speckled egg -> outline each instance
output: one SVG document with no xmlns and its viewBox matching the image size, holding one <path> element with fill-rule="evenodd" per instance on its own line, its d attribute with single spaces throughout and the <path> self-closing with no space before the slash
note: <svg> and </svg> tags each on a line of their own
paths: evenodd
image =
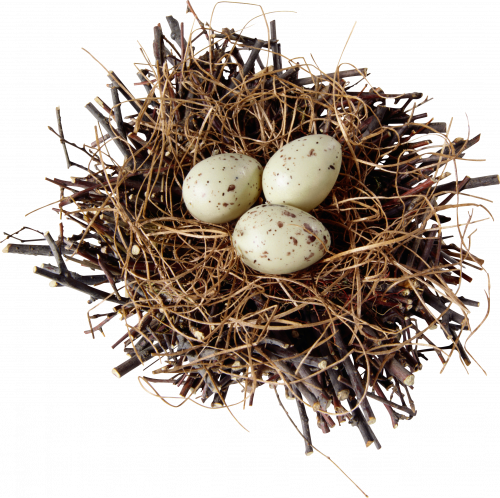
<svg viewBox="0 0 500 498">
<path fill-rule="evenodd" d="M 185 178 L 182 189 L 184 203 L 193 217 L 201 221 L 211 223 L 223 223 L 236 219 L 249 209 L 258 198 L 261 191 L 263 168 L 257 160 L 251 157 L 236 153 L 225 153 L 212 156 L 196 164 Z"/>
<path fill-rule="evenodd" d="M 260 272 L 267 274 L 282 274 L 291 273 L 308 267 L 322 258 L 330 246 L 331 240 L 328 230 L 315 217 L 300 209 L 291 206 L 264 204 L 255 207 L 246 212 L 237 222 L 232 238 L 233 245 L 244 264 Z"/>
<path fill-rule="evenodd" d="M 340 170 L 342 157 L 341 146 L 337 140 L 330 136 L 322 134 L 303 136 L 287 144 L 278 150 L 271 158 L 265 167 L 262 180 L 264 194 L 267 201 L 273 204 L 282 204 L 294 206 L 306 211 L 310 211 L 319 205 L 329 194 L 337 179 Z"/>
</svg>

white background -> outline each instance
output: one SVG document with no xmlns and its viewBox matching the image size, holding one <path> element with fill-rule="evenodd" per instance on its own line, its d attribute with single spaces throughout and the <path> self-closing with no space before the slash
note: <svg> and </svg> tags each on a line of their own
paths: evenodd
<svg viewBox="0 0 500 498">
<path fill-rule="evenodd" d="M 6 498 L 147 496 L 204 497 L 304 496 L 361 497 L 359 491 L 322 455 L 304 456 L 302 441 L 267 388 L 258 389 L 253 408 L 234 407 L 233 413 L 250 432 L 244 431 L 226 411 L 213 411 L 190 404 L 174 410 L 141 389 L 135 372 L 117 380 L 110 370 L 126 359 L 120 347 L 113 351 L 109 346 L 125 332 L 121 321 L 104 328 L 107 336 L 86 336 L 86 297 L 71 290 L 49 288 L 47 280 L 32 274 L 32 267 L 50 259 L 0 254 L 1 297 L 0 414 L 0 495 Z M 25 218 L 25 213 L 57 199 L 58 189 L 43 178 L 80 176 L 78 169 L 67 170 L 59 141 L 46 127 L 56 127 L 55 107 L 60 105 L 66 138 L 79 144 L 92 142 L 95 122 L 84 106 L 97 95 L 111 103 L 105 71 L 80 48 L 84 47 L 141 96 L 145 90 L 134 86 L 137 70 L 132 64 L 143 62 L 137 41 L 152 55 L 153 26 L 160 22 L 168 34 L 166 14 L 192 25 L 183 2 L 41 1 L 2 2 L 1 35 L 0 232 L 12 232 L 25 225 L 57 235 L 58 216 L 48 208 Z M 420 91 L 435 99 L 423 108 L 438 121 L 454 120 L 450 137 L 467 136 L 467 116 L 471 135 L 482 133 L 481 142 L 468 151 L 466 157 L 486 162 L 460 162 L 459 178 L 498 173 L 498 9 L 493 2 L 396 1 L 310 2 L 268 1 L 262 4 L 266 12 L 291 9 L 296 13 L 273 13 L 284 55 L 315 60 L 325 73 L 334 70 L 355 21 L 357 25 L 341 60 L 370 69 L 370 82 L 390 93 Z M 413 394 L 419 415 L 393 431 L 385 408 L 377 406 L 377 424 L 373 427 L 383 447 L 365 449 L 357 430 L 345 425 L 324 436 L 312 423 L 313 442 L 332 459 L 372 497 L 498 497 L 499 400 L 499 305 L 500 267 L 498 263 L 499 225 L 489 220 L 476 226 L 471 252 L 485 259 L 492 281 L 490 318 L 467 345 L 488 376 L 474 363 L 467 373 L 456 357 L 442 375 L 438 359 L 432 356 L 417 375 Z M 220 4 L 215 11 L 214 28 L 239 27 L 261 11 L 253 6 Z M 486 277 L 472 270 L 473 284 L 465 284 L 462 294 L 482 302 L 480 310 L 472 309 L 471 322 L 477 326 L 486 311 Z M 214 3 L 192 0 L 200 19 L 208 21 Z M 267 36 L 262 19 L 254 21 L 249 35 Z M 472 193 L 495 199 L 500 194 L 499 186 Z M 286 401 L 286 406 L 296 420 L 296 404 Z M 500 214 L 498 204 L 486 203 L 496 217 Z M 444 344 L 438 330 L 433 337 Z M 70 152 L 75 162 L 82 158 Z"/>
</svg>

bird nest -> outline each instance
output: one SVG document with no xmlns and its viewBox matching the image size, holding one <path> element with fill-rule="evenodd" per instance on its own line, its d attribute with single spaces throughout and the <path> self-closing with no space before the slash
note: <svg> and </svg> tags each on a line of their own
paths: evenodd
<svg viewBox="0 0 500 498">
<path fill-rule="evenodd" d="M 456 290 L 468 277 L 465 266 L 481 271 L 484 262 L 469 252 L 466 235 L 467 225 L 444 215 L 445 210 L 457 211 L 459 191 L 498 183 L 498 176 L 445 181 L 447 165 L 459 159 L 480 137 L 449 139 L 446 123 L 435 122 L 419 109 L 429 100 L 420 93 L 387 93 L 368 84 L 367 70 L 350 66 L 327 74 L 312 66 L 298 64 L 282 55 L 273 20 L 268 39 L 249 38 L 228 28 L 219 32 L 200 22 L 200 28 L 187 35 L 174 18 L 168 17 L 173 45 L 158 25 L 154 29 L 154 61 L 148 59 L 137 74 L 147 97 L 136 98 L 114 72 L 109 71 L 112 106 L 97 98 L 101 112 L 90 102 L 86 107 L 98 121 L 94 143 L 80 147 L 65 140 L 58 111 L 59 135 L 70 167 L 83 169 L 83 176 L 50 180 L 62 189 L 57 212 L 83 228 L 80 234 L 65 237 L 63 227 L 57 241 L 46 232 L 47 245 L 9 244 L 5 251 L 54 256 L 57 264 L 35 267 L 35 272 L 52 280 L 54 286 L 65 285 L 116 305 L 111 312 L 90 316 L 92 335 L 116 315 L 125 321 L 126 332 L 112 347 L 123 343 L 129 358 L 112 371 L 119 377 L 159 359 L 152 376 L 140 377 L 150 390 L 167 402 L 174 394 L 160 392 L 172 384 L 183 399 L 225 408 L 228 390 L 240 392 L 238 400 L 252 406 L 258 386 L 283 386 L 287 396 L 297 401 L 308 455 L 312 450 L 307 413 L 313 411 L 323 432 L 344 421 L 358 428 L 366 445 L 381 447 L 371 428 L 376 419 L 371 405 L 381 402 L 387 409 L 393 426 L 417 414 L 411 396 L 415 375 L 430 354 L 445 364 L 456 351 L 466 366 L 470 361 L 461 337 L 470 327 L 467 307 L 480 304 L 456 295 Z M 232 152 L 253 157 L 264 167 L 274 153 L 290 141 L 313 133 L 333 136 L 342 146 L 342 168 L 332 192 L 312 213 L 330 233 L 332 244 L 323 258 L 307 269 L 286 275 L 262 274 L 241 264 L 230 239 L 237 220 L 217 225 L 193 219 L 182 200 L 182 183 L 193 166 L 214 154 Z M 87 167 L 69 160 L 68 143 L 89 155 Z M 69 270 L 65 262 L 77 262 L 95 271 L 86 276 Z M 124 105 L 131 105 L 136 112 L 127 118 L 122 115 Z M 455 227 L 455 240 L 443 234 Z M 112 292 L 97 288 L 111 283 Z M 193 45 L 205 44 L 205 49 L 196 51 Z"/>
</svg>

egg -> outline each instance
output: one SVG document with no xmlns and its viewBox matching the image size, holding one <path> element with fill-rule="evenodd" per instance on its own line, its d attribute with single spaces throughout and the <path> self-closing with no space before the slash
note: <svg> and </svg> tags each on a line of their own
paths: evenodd
<svg viewBox="0 0 500 498">
<path fill-rule="evenodd" d="M 236 219 L 249 209 L 258 198 L 262 188 L 262 167 L 256 159 L 239 153 L 225 153 L 212 156 L 196 164 L 190 171 L 184 181 L 182 188 L 183 200 L 188 210 L 194 218 L 204 222 L 213 223 L 223 223 Z"/>
<path fill-rule="evenodd" d="M 235 227 L 232 238 L 232 242 L 236 252 L 244 264 L 260 272 L 267 274 L 283 274 L 295 272 L 310 266 L 322 258 L 329 248 L 331 241 L 330 234 L 323 224 L 310 214 L 295 207 L 282 205 L 264 204 L 252 208 L 239 219 Z"/>
<path fill-rule="evenodd" d="M 305 211 L 310 211 L 319 205 L 329 194 L 337 179 L 340 170 L 342 157 L 341 145 L 336 139 L 328 135 L 318 134 L 302 137 L 286 144 L 273 155 L 265 167 L 262 180 L 264 194 L 267 201 L 273 204 L 282 204 L 294 206 Z"/>
</svg>

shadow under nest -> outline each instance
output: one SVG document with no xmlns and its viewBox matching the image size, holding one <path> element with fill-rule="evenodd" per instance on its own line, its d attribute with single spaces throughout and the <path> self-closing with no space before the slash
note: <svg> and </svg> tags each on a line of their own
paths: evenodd
<svg viewBox="0 0 500 498">
<path fill-rule="evenodd" d="M 297 400 L 308 454 L 312 450 L 305 406 L 311 407 L 323 432 L 346 421 L 359 428 L 365 444 L 381 447 L 370 426 L 376 421 L 371 404 L 384 403 L 393 426 L 417 414 L 409 391 L 428 351 L 445 364 L 456 349 L 466 366 L 471 363 L 459 336 L 469 328 L 467 307 L 480 304 L 458 296 L 455 290 L 466 280 L 465 265 L 481 271 L 483 261 L 469 253 L 462 228 L 456 245 L 443 232 L 452 220 L 443 214 L 450 200 L 462 190 L 498 184 L 498 176 L 444 182 L 446 165 L 460 158 L 480 138 L 448 140 L 445 123 L 434 123 L 419 107 L 427 101 L 420 93 L 388 94 L 369 85 L 365 68 L 312 76 L 309 66 L 295 64 L 281 55 L 273 20 L 270 41 L 248 38 L 225 29 L 221 34 L 202 26 L 199 35 L 209 43 L 201 55 L 193 53 L 192 34 L 186 41 L 174 19 L 168 19 L 177 48 L 168 41 L 159 25 L 155 27 L 154 61 L 137 74 L 148 97 L 136 99 L 114 72 L 109 73 L 113 107 L 96 98 L 108 116 L 89 103 L 86 107 L 96 117 L 104 134 L 90 146 L 78 147 L 91 158 L 89 167 L 67 162 L 86 171 L 86 177 L 52 181 L 71 194 L 62 198 L 56 210 L 83 227 L 82 234 L 53 240 L 47 233 L 48 246 L 8 245 L 8 252 L 54 255 L 59 266 L 36 267 L 36 272 L 56 282 L 118 304 L 112 312 L 89 317 L 105 319 L 86 332 L 92 334 L 116 315 L 126 320 L 127 332 L 113 347 L 123 342 L 130 358 L 113 370 L 118 378 L 149 361 L 162 358 L 154 377 L 141 377 L 157 395 L 157 383 L 174 383 L 184 398 L 225 408 L 228 389 L 240 390 L 245 403 L 253 404 L 256 388 L 264 384 L 285 385 L 286 396 Z M 311 212 L 330 232 L 332 244 L 324 258 L 307 269 L 286 275 L 263 275 L 241 264 L 230 242 L 236 221 L 217 225 L 194 220 L 182 202 L 182 182 L 192 166 L 216 153 L 234 152 L 249 155 L 264 165 L 281 146 L 302 136 L 320 133 L 334 136 L 342 146 L 342 169 L 330 196 Z M 61 255 L 103 273 L 84 277 L 68 270 Z M 112 140 L 124 156 L 122 165 L 112 159 L 106 146 Z M 122 103 L 133 105 L 136 114 L 122 118 Z M 96 289 L 100 283 L 113 283 L 113 294 Z M 299 68 L 311 74 L 299 79 Z M 124 283 L 125 296 L 115 286 Z"/>
</svg>

